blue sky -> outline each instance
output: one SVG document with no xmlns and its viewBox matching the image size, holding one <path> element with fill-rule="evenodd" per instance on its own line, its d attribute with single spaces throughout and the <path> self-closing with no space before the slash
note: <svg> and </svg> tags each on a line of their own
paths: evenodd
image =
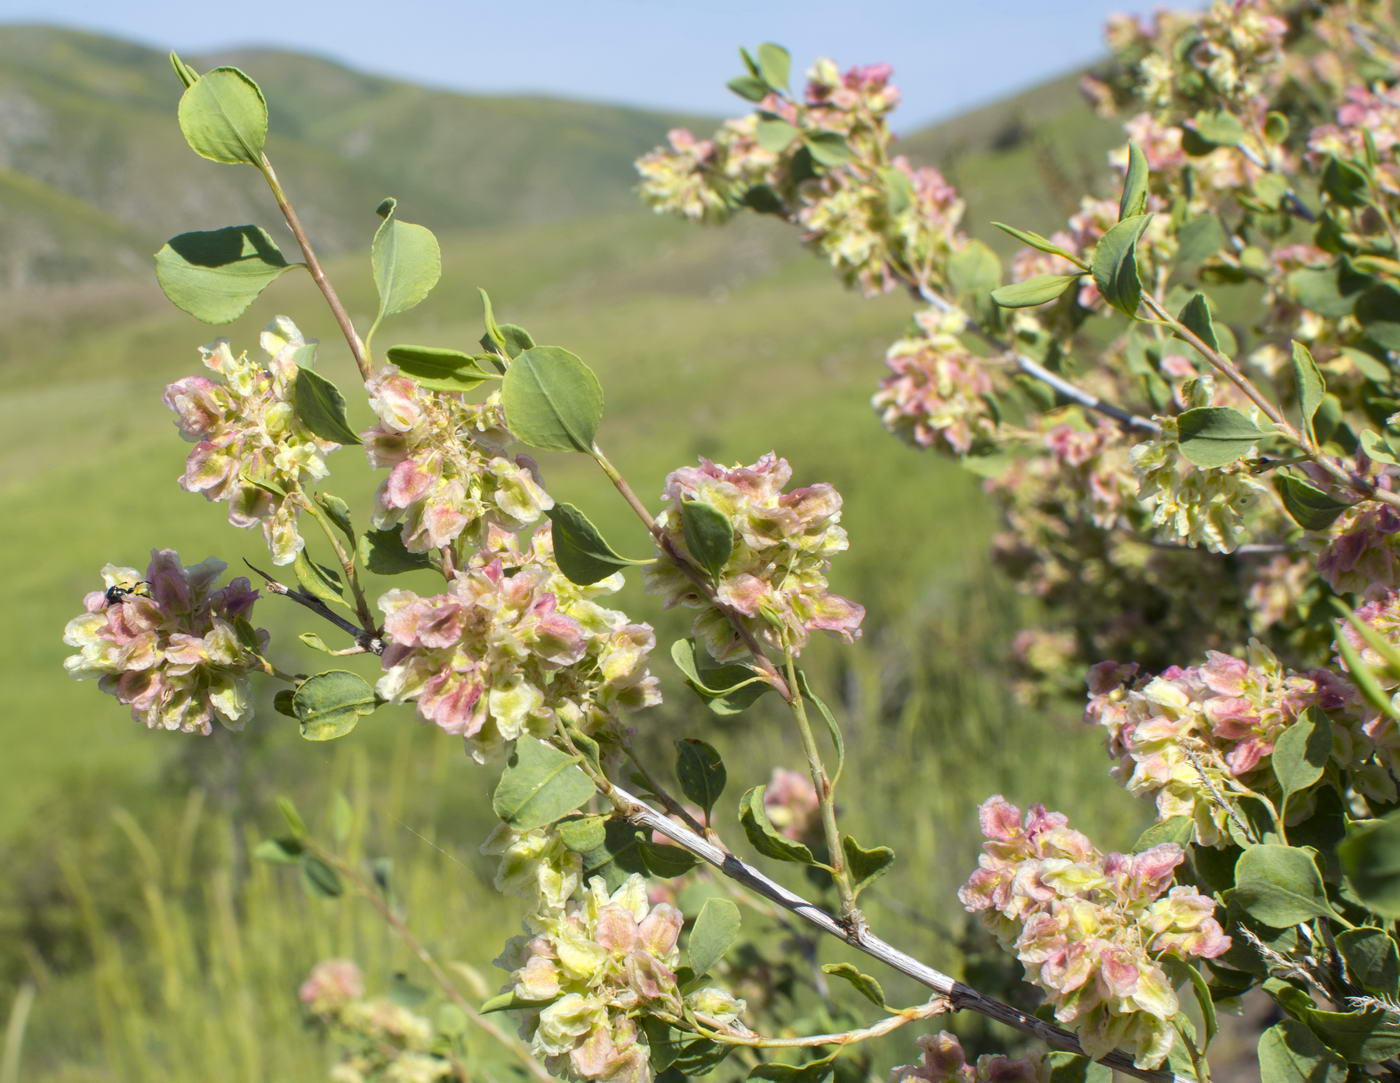
<svg viewBox="0 0 1400 1083">
<path fill-rule="evenodd" d="M 231 45 L 263 44 L 319 53 L 373 71 L 460 90 L 494 93 L 532 92 L 714 113 L 733 112 L 735 100 L 722 87 L 739 69 L 736 46 L 770 39 L 787 45 L 801 68 L 816 56 L 829 55 L 843 65 L 889 61 L 905 94 L 902 127 L 947 115 L 1088 62 L 1102 53 L 1102 25 L 1107 14 L 1122 10 L 1146 12 L 1160 4 L 1154 0 L 1071 0 L 1048 4 L 1030 0 L 803 0 L 710 0 L 703 4 L 639 0 L 535 0 L 508 2 L 421 0 L 314 2 L 303 0 L 237 0 L 221 3 L 162 0 L 122 0 L 94 6 L 90 0 L 0 0 L 0 21 L 57 23 L 109 33 L 153 45 L 193 52 Z"/>
</svg>

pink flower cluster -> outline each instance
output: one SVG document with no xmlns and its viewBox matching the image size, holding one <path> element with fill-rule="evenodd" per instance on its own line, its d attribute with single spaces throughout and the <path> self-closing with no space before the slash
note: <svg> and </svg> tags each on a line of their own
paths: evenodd
<svg viewBox="0 0 1400 1083">
<path fill-rule="evenodd" d="M 298 997 L 314 1021 L 332 1032 L 342 1047 L 342 1056 L 332 1069 L 329 1077 L 336 1083 L 433 1083 L 455 1076 L 451 1061 L 433 1051 L 435 1033 L 431 1021 L 384 995 L 366 999 L 361 972 L 355 963 L 341 958 L 319 962 L 299 988 Z"/>
<path fill-rule="evenodd" d="M 1342 593 L 1368 593 L 1400 587 L 1400 511 L 1386 504 L 1362 503 L 1343 513 L 1333 528 L 1333 535 L 1318 559 L 1318 572 L 1333 590 Z M 1390 489 L 1393 482 L 1388 475 L 1377 480 L 1382 488 Z"/>
<path fill-rule="evenodd" d="M 635 1018 L 650 1007 L 679 1017 L 686 1008 L 705 1014 L 711 1025 L 728 1026 L 741 1014 L 745 1005 L 720 989 L 704 988 L 682 996 L 675 971 L 681 959 L 676 944 L 684 922 L 681 912 L 667 903 L 649 904 L 645 881 L 635 874 L 609 895 L 601 877 L 591 879 L 582 902 L 546 925 L 536 936 L 513 939 L 497 964 L 512 970 L 512 990 L 518 998 L 540 1004 L 522 1015 L 522 1032 L 530 1037 L 532 1050 L 555 1072 L 576 1080 L 605 1080 L 611 1083 L 648 1083 L 653 1077 L 649 1049 Z"/>
<path fill-rule="evenodd" d="M 1353 786 L 1366 796 L 1387 804 L 1394 802 L 1397 796 L 1397 781 L 1400 777 L 1400 724 L 1357 695 L 1354 705 L 1359 722 L 1351 729 L 1334 726 L 1334 736 L 1352 771 Z M 1400 647 L 1400 592 L 1390 590 L 1357 609 L 1355 616 L 1393 647 Z M 1356 651 L 1378 687 L 1393 698 L 1400 692 L 1400 680 L 1377 650 L 1369 645 L 1349 621 L 1338 621 L 1339 631 Z M 1346 662 L 1339 657 L 1336 662 L 1343 671 L 1347 670 Z M 1348 748 L 1343 742 L 1356 746 Z"/>
<path fill-rule="evenodd" d="M 1197 840 L 1211 846 L 1224 840 L 1227 816 L 1225 801 L 1235 782 L 1265 771 L 1277 737 L 1309 706 L 1336 707 L 1349 696 L 1343 683 L 1325 670 L 1302 674 L 1285 670 L 1271 652 L 1255 642 L 1244 659 L 1212 650 L 1203 665 L 1184 668 L 1173 666 L 1154 677 L 1137 677 L 1137 666 L 1102 661 L 1090 670 L 1086 720 L 1106 727 L 1109 753 L 1118 760 L 1113 772 L 1131 793 L 1154 798 L 1159 820 L 1186 815 L 1194 820 Z M 1273 784 L 1269 775 L 1257 780 L 1265 788 Z"/>
<path fill-rule="evenodd" d="M 704 458 L 699 467 L 683 467 L 669 474 L 662 497 L 669 505 L 656 519 L 668 547 L 694 562 L 684 536 L 681 507 L 687 500 L 707 503 L 726 516 L 734 530 L 732 553 L 718 576 L 715 594 L 720 603 L 739 616 L 756 638 L 781 650 L 801 651 L 813 630 L 832 631 L 851 641 L 859 635 L 864 608 L 829 591 L 826 575 L 831 555 L 848 548 L 847 534 L 840 525 L 841 497 L 828 483 L 782 492 L 791 477 L 790 465 L 770 451 L 751 466 L 722 467 Z M 679 604 L 701 609 L 692 630 L 714 658 L 723 661 L 745 656 L 745 645 L 725 614 L 716 609 L 674 563 L 665 559 L 648 569 L 648 587 L 665 597 L 667 606 Z"/>
<path fill-rule="evenodd" d="M 894 1067 L 889 1075 L 889 1083 L 1050 1083 L 1050 1069 L 1043 1057 L 1011 1058 L 998 1054 L 986 1054 L 978 1057 L 975 1063 L 968 1063 L 966 1054 L 957 1038 L 946 1030 L 936 1035 L 923 1035 L 916 1040 L 923 1053 L 920 1063 Z"/>
<path fill-rule="evenodd" d="M 1393 149 L 1400 144 L 1400 106 L 1389 92 L 1378 93 L 1364 86 L 1354 86 L 1346 89 L 1344 102 L 1337 108 L 1336 123 L 1321 125 L 1311 130 L 1308 139 L 1308 151 L 1311 164 L 1320 168 L 1329 156 L 1364 160 L 1366 156 L 1364 133 L 1369 134 L 1380 157 L 1376 172 L 1385 187 L 1393 194 L 1400 193 L 1400 170 L 1393 161 Z"/>
<path fill-rule="evenodd" d="M 964 208 L 956 192 L 935 168 L 915 168 L 903 157 L 888 153 L 893 139 L 886 119 L 900 99 L 888 65 L 857 67 L 842 73 L 830 59 L 814 63 L 801 101 L 771 93 L 748 118 L 728 122 L 709 140 L 700 140 L 686 130 L 669 133 L 670 147 L 655 150 L 636 163 L 642 177 L 641 198 L 656 210 L 704 222 L 728 218 L 756 188 L 765 188 L 765 199 L 788 220 L 803 226 L 805 242 L 825 257 L 849 285 L 857 285 L 868 295 L 885 292 L 909 274 L 930 276 L 965 241 L 956 229 Z M 855 158 L 854 164 L 817 164 L 814 177 L 806 140 L 833 138 Z M 791 125 L 787 141 L 759 143 L 759 119 Z"/>
<path fill-rule="evenodd" d="M 241 576 L 216 591 L 214 584 L 227 565 L 212 558 L 186 568 L 173 550 L 154 550 L 145 574 L 108 564 L 101 572 L 107 591 L 94 591 L 84 598 L 85 613 L 68 622 L 63 641 L 79 650 L 63 662 L 68 673 L 76 678 L 99 677 L 99 687 L 130 707 L 134 718 L 151 728 L 210 734 L 215 718 L 228 729 L 240 729 L 253 712 L 247 677 L 262 666 L 258 656 L 267 643 L 267 632 L 253 630 L 247 621 L 258 595 Z M 117 587 L 110 602 L 107 593 Z"/>
<path fill-rule="evenodd" d="M 958 336 L 964 322 L 959 314 L 946 315 L 930 308 L 916 317 L 920 334 L 898 340 L 888 349 L 885 360 L 892 373 L 883 380 L 871 402 L 887 430 L 917 447 L 936 447 L 959 455 L 967 453 L 977 441 L 991 437 L 997 426 L 988 399 L 994 389 L 983 360 L 970 352 Z"/>
<path fill-rule="evenodd" d="M 978 868 L 959 892 L 959 898 L 1007 946 L 1014 949 L 1028 979 L 1047 993 L 1058 1021 L 1074 1028 L 1087 1054 L 1097 1059 L 1117 1046 L 1132 1050 L 1138 1067 L 1158 1067 L 1170 1053 L 1175 1036 L 1171 1022 L 1179 1007 L 1173 987 L 1157 962 L 1165 955 L 1181 959 L 1218 957 L 1231 944 L 1213 915 L 1215 903 L 1189 886 L 1170 886 L 1185 851 L 1169 842 L 1134 855 L 1099 852 L 1082 833 L 1068 828 L 1065 816 L 1032 805 L 1022 822 L 1020 810 L 998 795 L 985 801 L 979 813 L 985 839 Z"/>
<path fill-rule="evenodd" d="M 475 544 L 481 544 L 489 526 L 514 530 L 537 522 L 554 501 L 541 487 L 534 462 L 526 456 L 509 455 L 511 440 L 497 392 L 479 404 L 466 401 L 462 395 L 427 390 L 389 366 L 366 384 L 379 424 L 362 435 L 372 466 L 391 470 L 377 492 L 373 523 L 380 530 L 398 526 L 406 550 L 419 554 L 451 544 L 464 535 Z"/>
<path fill-rule="evenodd" d="M 630 623 L 624 613 L 602 607 L 593 599 L 621 588 L 620 574 L 583 588 L 566 579 L 553 563 L 549 529 L 540 528 L 528 553 L 499 555 L 483 566 L 460 569 L 445 593 L 424 597 L 404 589 L 391 590 L 380 599 L 387 647 L 382 658 L 385 671 L 376 688 L 387 700 L 415 702 L 420 715 L 450 733 L 465 736 L 469 750 L 479 760 L 525 733 L 553 734 L 558 719 L 591 734 L 620 714 L 659 703 L 658 683 L 646 667 L 655 638 L 649 625 Z"/>
</svg>

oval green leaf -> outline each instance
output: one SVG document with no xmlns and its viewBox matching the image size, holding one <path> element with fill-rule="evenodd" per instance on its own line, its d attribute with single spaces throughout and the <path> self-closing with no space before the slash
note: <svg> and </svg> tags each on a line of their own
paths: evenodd
<svg viewBox="0 0 1400 1083">
<path fill-rule="evenodd" d="M 1386 920 L 1400 919 L 1400 811 L 1392 811 L 1383 817 L 1353 826 L 1338 848 L 1342 868 L 1356 896 L 1371 910 Z"/>
<path fill-rule="evenodd" d="M 1178 442 L 1184 456 L 1195 465 L 1210 468 L 1228 465 L 1245 455 L 1264 434 L 1244 415 L 1231 407 L 1199 407 L 1183 412 L 1178 418 Z"/>
<path fill-rule="evenodd" d="M 377 702 L 373 689 L 359 675 L 346 671 L 327 671 L 311 677 L 301 683 L 293 693 L 291 706 L 299 722 L 302 736 L 310 741 L 328 741 L 344 736 L 353 730 L 361 717 L 374 712 Z"/>
<path fill-rule="evenodd" d="M 1332 726 L 1326 715 L 1316 708 L 1309 708 L 1278 737 L 1270 762 L 1284 796 L 1307 789 L 1321 778 L 1331 754 L 1332 742 Z"/>
<path fill-rule="evenodd" d="M 504 377 L 501 395 L 508 426 L 513 434 L 524 443 L 541 449 L 590 453 L 603 412 L 603 391 L 593 371 L 575 355 L 559 347 L 538 346 L 523 352 L 512 361 Z"/>
<path fill-rule="evenodd" d="M 1144 154 L 1136 144 L 1129 142 L 1129 159 L 1119 209 L 1120 220 L 1141 215 L 1146 210 L 1149 176 L 1148 165 Z"/>
<path fill-rule="evenodd" d="M 265 288 L 296 264 L 289 264 L 266 231 L 252 224 L 185 233 L 172 238 L 154 255 L 157 281 L 167 298 L 180 309 L 206 323 L 215 324 L 229 323 L 241 316 Z"/>
<path fill-rule="evenodd" d="M 454 349 L 411 345 L 398 345 L 387 350 L 387 360 L 422 387 L 447 392 L 464 392 L 473 390 L 486 380 L 500 378 L 498 373 L 484 370 L 476 357 Z"/>
<path fill-rule="evenodd" d="M 371 252 L 372 273 L 380 302 L 375 324 L 388 316 L 408 311 L 425 299 L 438 282 L 441 272 L 441 259 L 439 245 L 432 231 L 421 225 L 402 221 L 396 217 L 396 200 L 386 199 L 378 210 L 384 219 L 374 237 Z"/>
<path fill-rule="evenodd" d="M 699 566 L 714 580 L 718 580 L 733 551 L 734 529 L 727 517 L 712 505 L 702 501 L 684 500 L 681 505 L 683 535 L 689 552 Z"/>
<path fill-rule="evenodd" d="M 728 899 L 713 897 L 706 900 L 691 930 L 688 942 L 687 953 L 693 972 L 697 977 L 706 974 L 724 955 L 737 940 L 741 924 L 741 917 L 737 905 Z"/>
<path fill-rule="evenodd" d="M 1289 515 L 1304 529 L 1318 532 L 1327 530 L 1338 517 L 1352 505 L 1339 501 L 1306 481 L 1292 474 L 1281 473 L 1275 477 L 1275 486 Z"/>
<path fill-rule="evenodd" d="M 772 825 L 763 806 L 765 787 L 760 785 L 752 788 L 743 795 L 740 802 L 740 821 L 750 842 L 759 853 L 774 859 L 811 865 L 815 863 L 811 850 L 805 845 L 780 834 Z"/>
<path fill-rule="evenodd" d="M 1009 284 L 991 291 L 991 298 L 997 305 L 1007 308 L 1032 307 L 1046 303 L 1059 297 L 1075 284 L 1082 275 L 1076 274 L 1042 274 L 1023 281 Z"/>
<path fill-rule="evenodd" d="M 1247 848 L 1236 863 L 1235 885 L 1231 892 L 1231 903 L 1243 910 L 1253 919 L 1271 927 L 1280 929 L 1332 914 L 1319 871 L 1311 854 L 1304 850 L 1277 844 L 1259 844 Z"/>
<path fill-rule="evenodd" d="M 595 792 L 595 787 L 571 756 L 533 737 L 525 736 L 518 740 L 493 796 L 493 809 L 500 818 L 517 830 L 526 831 L 552 823 L 578 808 Z"/>
<path fill-rule="evenodd" d="M 178 122 L 187 143 L 198 154 L 210 160 L 227 164 L 260 164 L 268 126 L 267 104 L 258 85 L 242 71 L 231 67 L 218 67 L 201 76 L 184 91 L 178 106 Z"/>
<path fill-rule="evenodd" d="M 1109 229 L 1098 242 L 1091 263 L 1091 271 L 1096 285 L 1107 302 L 1130 317 L 1135 316 L 1141 300 L 1141 282 L 1136 262 L 1136 245 L 1153 217 L 1149 214 L 1139 214 L 1122 220 Z"/>
<path fill-rule="evenodd" d="M 1257 1048 L 1260 1080 L 1269 1083 L 1342 1083 L 1347 1077 L 1346 1064 L 1340 1056 L 1326 1047 L 1303 1022 L 1292 1019 L 1285 1019 L 1266 1030 L 1260 1037 Z"/>
<path fill-rule="evenodd" d="M 317 436 L 344 445 L 353 445 L 361 442 L 347 421 L 345 399 L 333 382 L 311 369 L 299 368 L 295 377 L 293 401 L 298 417 L 309 430 Z"/>
<path fill-rule="evenodd" d="M 676 741 L 677 752 L 675 772 L 684 794 L 701 809 L 706 819 L 726 787 L 727 781 L 727 772 L 721 756 L 713 746 L 699 739 L 688 738 Z"/>
<path fill-rule="evenodd" d="M 560 569 L 572 582 L 582 585 L 592 584 L 628 566 L 651 563 L 651 560 L 634 560 L 622 557 L 615 552 L 596 527 L 579 508 L 569 503 L 557 503 L 545 513 L 550 520 L 555 559 Z"/>
</svg>

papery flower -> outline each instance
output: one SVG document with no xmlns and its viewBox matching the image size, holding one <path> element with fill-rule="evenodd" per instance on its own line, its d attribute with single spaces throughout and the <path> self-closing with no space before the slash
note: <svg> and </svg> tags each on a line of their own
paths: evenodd
<svg viewBox="0 0 1400 1083">
<path fill-rule="evenodd" d="M 1332 537 L 1318 560 L 1318 572 L 1333 590 L 1342 593 L 1356 592 L 1370 594 L 1400 586 L 1400 511 L 1386 504 L 1365 502 L 1346 510 L 1331 529 Z M 1387 474 L 1379 479 L 1380 487 L 1389 489 L 1393 481 Z"/>
<path fill-rule="evenodd" d="M 858 637 L 864 608 L 829 591 L 826 575 L 831 555 L 849 547 L 845 530 L 840 526 L 841 496 L 828 484 L 817 484 L 783 493 L 792 473 L 789 464 L 770 451 L 751 466 L 722 467 L 702 457 L 700 466 L 679 468 L 668 476 L 662 498 L 669 503 L 656 519 L 669 547 L 693 561 L 684 535 L 680 505 L 687 501 L 706 502 L 726 516 L 734 530 L 733 549 L 716 582 L 716 598 L 741 618 L 755 637 L 777 648 L 801 652 L 813 630 L 832 631 L 849 641 Z M 668 606 L 679 604 L 704 610 L 693 624 L 693 632 L 715 659 L 723 661 L 745 656 L 745 645 L 725 615 L 718 611 L 672 561 L 662 560 L 647 570 L 648 589 L 663 595 Z"/>
<path fill-rule="evenodd" d="M 1086 720 L 1107 728 L 1109 753 L 1117 761 L 1113 773 L 1132 794 L 1154 798 L 1159 821 L 1182 815 L 1193 819 L 1197 842 L 1215 846 L 1226 840 L 1227 800 L 1231 779 L 1256 779 L 1265 789 L 1272 785 L 1268 761 L 1278 737 L 1309 706 L 1334 706 L 1333 682 L 1322 672 L 1302 674 L 1285 670 L 1270 650 L 1255 642 L 1244 659 L 1212 650 L 1203 665 L 1188 668 L 1172 667 L 1155 677 L 1137 676 L 1137 667 L 1104 661 L 1090 669 Z"/>
<path fill-rule="evenodd" d="M 795 841 L 808 841 L 815 835 L 819 827 L 819 802 L 815 787 L 809 775 L 775 766 L 764 792 L 763 803 L 765 812 L 773 826 L 781 834 Z"/>
<path fill-rule="evenodd" d="M 189 492 L 202 492 L 209 500 L 229 502 L 229 522 L 243 529 L 260 523 L 275 564 L 290 564 L 305 545 L 298 529 L 299 494 L 306 483 L 327 477 L 325 455 L 340 445 L 314 435 L 302 422 L 291 401 L 300 352 L 309 346 L 290 319 L 279 317 L 261 334 L 260 343 L 270 359 L 262 365 L 232 354 L 226 339 L 200 349 L 206 366 L 223 378 L 219 381 L 195 375 L 168 385 L 162 401 L 175 413 L 182 437 L 195 443 L 179 482 Z"/>
<path fill-rule="evenodd" d="M 1014 1059 L 998 1054 L 983 1054 L 973 1063 L 969 1063 L 958 1039 L 946 1030 L 936 1035 L 922 1035 L 916 1041 L 923 1053 L 920 1063 L 898 1066 L 891 1070 L 888 1083 L 1004 1083 L 1049 1083 L 1050 1067 L 1042 1055 Z"/>
<path fill-rule="evenodd" d="M 1218 552 L 1232 552 L 1239 545 L 1244 529 L 1246 514 L 1265 487 L 1241 459 L 1220 467 L 1202 467 L 1189 462 L 1179 450 L 1176 418 L 1157 417 L 1161 432 L 1133 446 L 1129 456 L 1140 483 L 1139 496 L 1152 502 L 1152 523 L 1166 528 L 1176 537 Z"/>
<path fill-rule="evenodd" d="M 1171 1022 L 1178 1009 L 1177 995 L 1157 962 L 1165 955 L 1181 959 L 1219 957 L 1231 944 L 1213 915 L 1214 902 L 1190 888 L 1171 886 L 1175 868 L 1185 859 L 1183 849 L 1169 842 L 1136 854 L 1101 853 L 1061 815 L 1033 805 L 1022 819 L 1020 810 L 998 795 L 985 801 L 979 813 L 985 839 L 978 868 L 959 892 L 959 899 L 1008 947 L 1014 949 L 1029 981 L 1045 991 L 1059 1022 L 1074 1028 L 1087 1055 L 1097 1059 L 1119 1045 L 1132 1050 L 1137 1067 L 1155 1068 L 1167 1058 L 1176 1038 Z"/>
<path fill-rule="evenodd" d="M 968 452 L 977 441 L 991 437 L 997 427 L 988 399 L 994 388 L 983 361 L 968 350 L 957 336 L 966 319 L 957 311 L 945 314 L 929 308 L 915 317 L 921 333 L 898 340 L 888 349 L 885 360 L 892 373 L 884 379 L 871 402 L 886 429 L 907 442 L 920 447 L 937 447 L 960 455 Z"/>
<path fill-rule="evenodd" d="M 213 586 L 227 565 L 213 558 L 186 568 L 173 550 L 154 550 L 144 577 L 134 569 L 107 565 L 101 570 L 104 586 L 136 590 L 109 604 L 105 590 L 91 592 L 83 599 L 86 612 L 67 623 L 63 641 L 80 652 L 65 659 L 64 668 L 77 679 L 99 677 L 99 688 L 130 707 L 134 718 L 151 728 L 210 734 L 215 719 L 227 729 L 240 730 L 253 711 L 248 677 L 263 667 L 257 655 L 265 649 L 268 634 L 247 624 L 257 595 L 246 578 L 237 578 L 217 590 Z"/>
<path fill-rule="evenodd" d="M 655 638 L 649 625 L 629 622 L 625 614 L 599 605 L 594 599 L 617 591 L 623 583 L 620 573 L 586 587 L 568 581 L 553 562 L 550 530 L 537 530 L 528 553 L 494 555 L 487 565 L 460 568 L 445 593 L 424 597 L 400 588 L 386 593 L 378 602 L 385 615 L 384 674 L 376 685 L 380 695 L 395 702 L 414 701 L 420 715 L 450 733 L 463 736 L 478 762 L 524 733 L 553 734 L 559 720 L 592 734 L 623 713 L 659 703 L 659 685 L 646 666 Z"/>
<path fill-rule="evenodd" d="M 710 223 L 725 221 L 739 206 L 750 188 L 766 181 L 780 160 L 778 155 L 759 146 L 755 137 L 758 120 L 757 113 L 725 122 L 711 139 L 702 140 L 686 129 L 674 129 L 668 133 L 669 149 L 659 148 L 639 159 L 635 166 L 642 180 L 638 190 L 643 202 L 659 213 L 673 213 L 694 221 Z"/>
<path fill-rule="evenodd" d="M 378 530 L 398 527 L 406 550 L 420 554 L 451 544 L 464 535 L 475 545 L 482 545 L 491 526 L 514 530 L 536 523 L 554 502 L 541 486 L 535 462 L 526 456 L 509 454 L 513 438 L 507 429 L 499 393 L 493 393 L 480 403 L 467 402 L 462 395 L 425 389 L 389 365 L 365 384 L 380 424 L 361 435 L 372 465 L 391 471 L 378 490 L 372 522 Z"/>
<path fill-rule="evenodd" d="M 581 903 L 542 925 L 534 937 L 514 939 L 496 964 L 513 971 L 510 989 L 521 999 L 543 1002 L 540 1008 L 521 1013 L 522 1032 L 551 1071 L 571 1079 L 648 1083 L 653 1077 L 649 1046 L 634 1017 L 651 1009 L 679 1015 L 685 1005 L 731 1026 L 745 1005 L 719 990 L 706 988 L 683 997 L 675 979 L 679 956 L 676 944 L 684 921 L 679 911 L 667 903 L 649 905 L 645 880 L 634 874 L 610 895 L 601 877 L 591 879 Z"/>
<path fill-rule="evenodd" d="M 298 999 L 314 1013 L 322 1013 L 337 1010 L 364 995 L 363 977 L 359 968 L 353 961 L 345 959 L 329 959 L 316 964 L 298 991 Z"/>
<path fill-rule="evenodd" d="M 494 880 L 494 888 L 501 893 L 529 899 L 531 904 L 524 919 L 527 927 L 533 930 L 543 927 L 561 917 L 568 902 L 578 890 L 581 882 L 582 860 L 580 855 L 568 849 L 555 831 L 545 828 L 520 832 L 500 823 L 481 846 L 481 853 L 501 858 Z"/>
</svg>

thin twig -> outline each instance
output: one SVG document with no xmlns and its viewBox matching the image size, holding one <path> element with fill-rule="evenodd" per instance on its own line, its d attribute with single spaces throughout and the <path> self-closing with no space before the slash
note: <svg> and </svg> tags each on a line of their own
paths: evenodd
<svg viewBox="0 0 1400 1083">
<path fill-rule="evenodd" d="M 849 929 L 833 915 L 772 880 L 719 845 L 692 832 L 615 784 L 608 783 L 604 792 L 630 821 L 656 830 L 746 888 L 766 898 L 828 934 L 895 969 L 951 1001 L 955 1009 L 973 1011 L 1028 1033 L 1055 1049 L 1083 1055 L 1083 1050 L 1074 1034 L 985 995 L 897 949 L 865 928 Z M 1127 1075 L 1157 1083 L 1188 1083 L 1169 1071 L 1136 1068 L 1130 1055 L 1116 1050 L 1101 1059 L 1101 1063 Z"/>
<path fill-rule="evenodd" d="M 373 630 L 367 630 L 340 616 L 318 599 L 306 592 L 288 587 L 280 582 L 245 559 L 244 563 L 264 579 L 266 588 L 272 593 L 285 597 L 307 608 L 352 636 L 360 650 L 380 656 L 386 647 L 383 641 Z"/>
<path fill-rule="evenodd" d="M 788 1038 L 776 1038 L 730 1029 L 712 1029 L 708 1024 L 702 1028 L 702 1035 L 718 1043 L 759 1048 L 810 1048 L 828 1046 L 843 1047 L 886 1035 L 910 1023 L 945 1014 L 952 1010 L 952 1003 L 939 995 L 922 1005 L 906 1009 L 894 1010 L 890 1016 L 868 1027 L 843 1032 L 820 1034 Z M 697 1014 L 696 1019 L 704 1025 L 712 1022 L 707 1017 Z"/>
</svg>

